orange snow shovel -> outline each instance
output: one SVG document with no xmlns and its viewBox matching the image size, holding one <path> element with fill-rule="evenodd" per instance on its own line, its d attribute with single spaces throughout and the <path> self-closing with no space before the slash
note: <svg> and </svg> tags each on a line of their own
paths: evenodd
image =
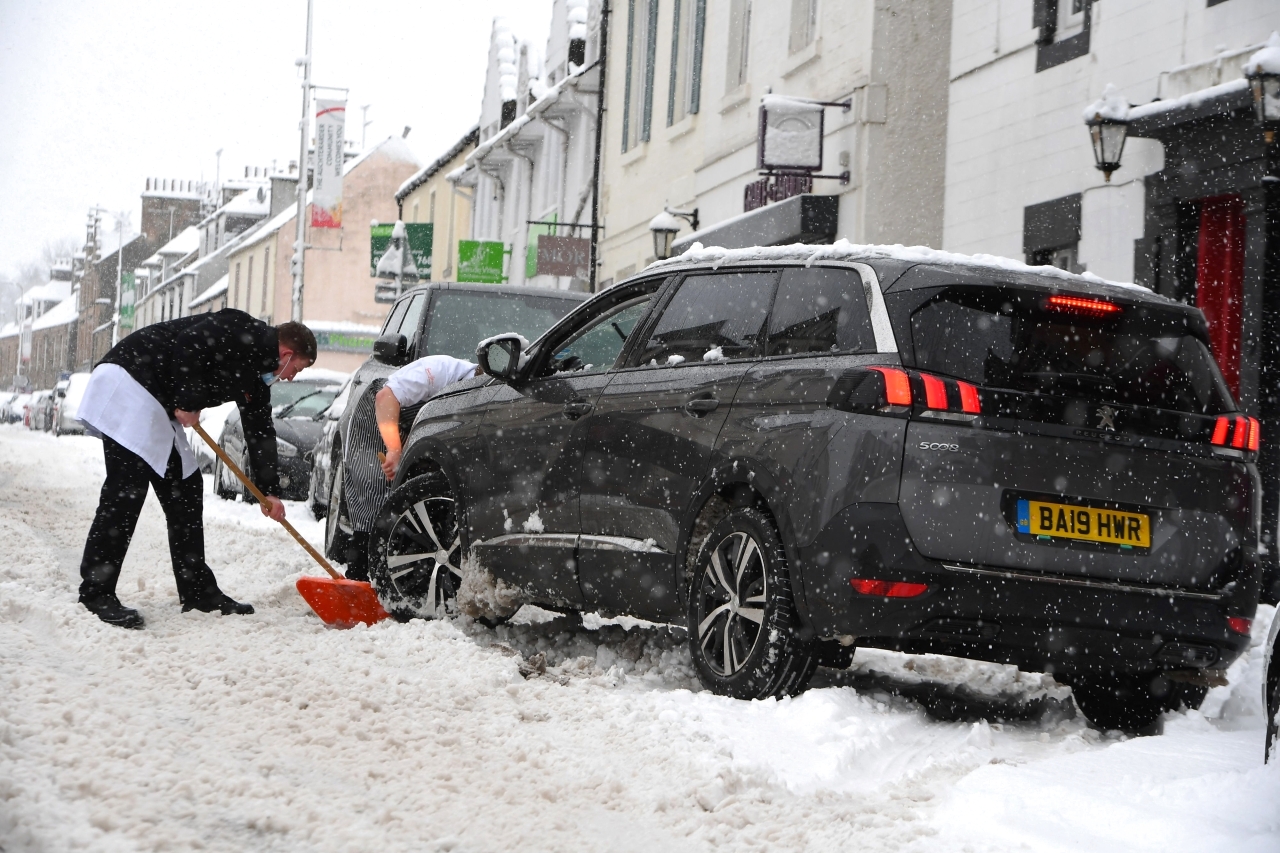
<svg viewBox="0 0 1280 853">
<path fill-rule="evenodd" d="M 297 581 L 296 586 L 300 594 L 327 626 L 349 628 L 358 623 L 370 625 L 388 617 L 370 583 L 347 579 L 338 573 L 314 547 L 302 537 L 288 521 L 283 519 L 279 522 L 331 577 L 303 577 Z M 251 492 L 262 505 L 267 505 L 267 498 L 246 476 L 198 423 L 192 427 L 206 442 L 222 462 Z"/>
</svg>

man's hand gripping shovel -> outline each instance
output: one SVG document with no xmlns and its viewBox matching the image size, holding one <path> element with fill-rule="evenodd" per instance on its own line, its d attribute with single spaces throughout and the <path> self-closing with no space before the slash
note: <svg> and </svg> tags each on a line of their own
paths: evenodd
<svg viewBox="0 0 1280 853">
<path fill-rule="evenodd" d="M 347 579 L 334 570 L 327 560 L 304 539 L 288 521 L 281 519 L 280 523 L 326 572 L 330 578 L 304 576 L 298 580 L 296 586 L 300 594 L 318 616 L 328 625 L 347 629 L 359 623 L 370 625 L 388 617 L 370 583 Z M 192 427 L 209 446 L 226 467 L 245 485 L 260 503 L 267 505 L 267 498 L 246 476 L 198 423 Z"/>
</svg>

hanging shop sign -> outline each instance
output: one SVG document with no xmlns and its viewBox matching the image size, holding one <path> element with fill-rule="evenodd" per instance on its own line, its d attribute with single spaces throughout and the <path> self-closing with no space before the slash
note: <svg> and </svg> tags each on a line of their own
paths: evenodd
<svg viewBox="0 0 1280 853">
<path fill-rule="evenodd" d="M 567 276 L 585 280 L 589 278 L 591 241 L 584 238 L 549 236 L 542 236 L 538 238 L 536 274 L 541 275 Z"/>
<path fill-rule="evenodd" d="M 758 168 L 768 170 L 816 171 L 822 167 L 823 151 L 824 104 L 776 95 L 769 95 L 762 100 L 759 117 Z"/>
<path fill-rule="evenodd" d="M 345 101 L 317 99 L 311 228 L 340 228 L 342 224 L 342 208 L 344 149 Z"/>
<path fill-rule="evenodd" d="M 432 223 L 405 223 L 406 234 L 410 256 L 421 280 L 428 280 L 431 275 L 433 236 L 434 227 Z M 371 226 L 370 276 L 376 278 L 378 261 L 385 253 L 391 241 L 394 223 L 376 223 Z"/>
<path fill-rule="evenodd" d="M 460 240 L 458 246 L 458 270 L 457 281 L 464 282 L 498 284 L 508 280 L 505 274 L 505 261 L 508 250 L 503 242 Z"/>
</svg>

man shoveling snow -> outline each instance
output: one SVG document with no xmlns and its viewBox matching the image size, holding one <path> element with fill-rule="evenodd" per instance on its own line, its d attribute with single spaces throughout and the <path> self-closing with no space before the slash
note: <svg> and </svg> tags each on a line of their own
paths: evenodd
<svg viewBox="0 0 1280 853">
<path fill-rule="evenodd" d="M 303 324 L 290 322 L 274 328 L 238 310 L 226 309 L 212 314 L 184 317 L 151 325 L 130 334 L 108 352 L 94 370 L 77 414 L 89 433 L 102 438 L 106 470 L 99 505 L 86 542 L 81 568 L 80 603 L 105 622 L 127 628 L 142 628 L 142 615 L 120 603 L 115 586 L 150 485 L 154 489 L 166 516 L 173 570 L 183 611 L 220 612 L 225 615 L 253 613 L 252 605 L 238 603 L 224 593 L 205 561 L 203 523 L 203 479 L 182 427 L 199 424 L 200 409 L 234 401 L 239 406 L 253 472 L 268 501 L 261 506 L 263 514 L 280 521 L 286 512 L 279 498 L 275 431 L 272 419 L 270 385 L 281 378 L 287 382 L 316 359 L 316 340 Z"/>
</svg>

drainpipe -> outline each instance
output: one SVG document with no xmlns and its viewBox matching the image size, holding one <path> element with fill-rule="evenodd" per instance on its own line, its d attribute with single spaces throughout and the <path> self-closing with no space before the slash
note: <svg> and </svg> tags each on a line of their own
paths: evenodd
<svg viewBox="0 0 1280 853">
<path fill-rule="evenodd" d="M 598 276 L 600 197 L 600 180 L 601 168 L 607 68 L 609 44 L 609 26 L 610 7 L 609 0 L 602 0 L 601 11 L 599 55 L 597 61 L 600 66 L 595 122 L 596 133 L 593 178 L 590 256 L 590 269 L 589 290 L 594 293 L 597 289 Z"/>
</svg>

